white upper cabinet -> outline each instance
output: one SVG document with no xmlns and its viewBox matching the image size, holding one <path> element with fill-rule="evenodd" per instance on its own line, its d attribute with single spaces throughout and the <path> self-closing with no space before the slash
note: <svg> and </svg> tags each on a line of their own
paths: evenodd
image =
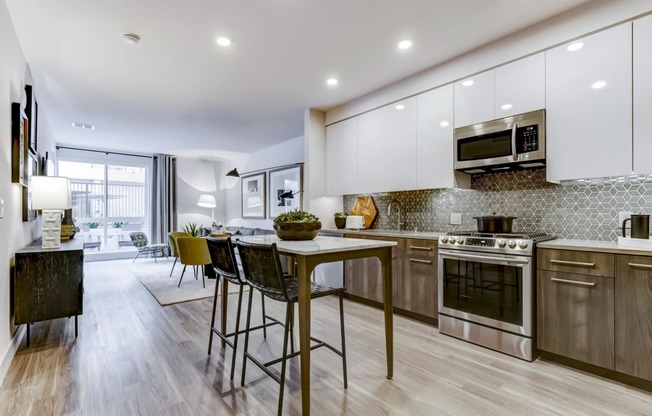
<svg viewBox="0 0 652 416">
<path fill-rule="evenodd" d="M 633 141 L 634 173 L 652 173 L 652 16 L 648 16 L 633 22 L 633 95 L 634 110 Z"/>
<path fill-rule="evenodd" d="M 547 165 L 548 180 L 554 181 L 583 178 L 622 175 L 632 173 L 632 23 L 621 25 L 550 50 L 546 52 Z"/>
<path fill-rule="evenodd" d="M 327 127 L 326 155 L 327 159 L 326 161 L 327 175 L 326 179 L 327 193 L 329 196 L 338 195 L 353 194 L 357 192 L 357 167 L 358 163 L 357 159 L 358 155 L 357 136 L 357 118 L 353 118 L 332 125 Z"/>
<path fill-rule="evenodd" d="M 412 97 L 387 106 L 381 109 L 384 127 L 384 150 L 384 191 L 395 191 L 415 189 L 417 181 L 416 164 L 416 97 Z"/>
<path fill-rule="evenodd" d="M 455 83 L 454 87 L 455 97 L 454 110 L 455 108 L 455 127 L 461 127 L 495 119 L 494 104 L 494 71 L 493 70 L 469 77 Z"/>
<path fill-rule="evenodd" d="M 424 93 L 417 96 L 417 145 L 416 158 L 417 179 L 416 189 L 446 188 L 454 186 L 453 155 L 453 126 L 454 90 L 453 85 L 451 84 Z"/>
<path fill-rule="evenodd" d="M 495 99 L 494 103 L 495 113 L 495 118 L 501 118 L 524 113 L 545 108 L 545 53 L 540 53 L 502 66 L 495 69 Z"/>
<path fill-rule="evenodd" d="M 362 193 L 380 192 L 384 190 L 384 142 L 383 109 L 379 109 L 358 116 L 358 173 L 357 192 Z"/>
</svg>

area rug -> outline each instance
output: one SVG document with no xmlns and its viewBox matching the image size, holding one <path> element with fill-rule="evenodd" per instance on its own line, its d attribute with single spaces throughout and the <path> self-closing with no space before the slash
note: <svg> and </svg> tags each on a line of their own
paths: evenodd
<svg viewBox="0 0 652 416">
<path fill-rule="evenodd" d="M 214 295 L 216 279 L 210 279 L 206 278 L 206 287 L 202 288 L 201 271 L 198 280 L 195 280 L 192 267 L 188 266 L 185 273 L 180 287 L 177 286 L 183 267 L 178 261 L 171 278 L 170 273 L 174 259 L 157 259 L 157 262 L 151 259 L 139 259 L 134 263 L 129 263 L 129 268 L 135 277 L 137 278 L 162 306 L 208 298 Z M 238 292 L 238 286 L 236 285 L 229 285 L 229 293 Z"/>
</svg>

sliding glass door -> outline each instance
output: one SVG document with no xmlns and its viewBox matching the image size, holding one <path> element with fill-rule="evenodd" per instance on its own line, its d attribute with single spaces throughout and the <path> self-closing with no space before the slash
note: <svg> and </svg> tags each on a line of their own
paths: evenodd
<svg viewBox="0 0 652 416">
<path fill-rule="evenodd" d="M 117 160 L 112 161 L 109 154 L 103 164 L 95 156 L 84 162 L 82 157 L 67 158 L 60 156 L 58 164 L 58 175 L 68 177 L 71 182 L 73 208 L 72 215 L 79 230 L 75 238 L 83 239 L 85 252 L 89 260 L 124 258 L 135 256 L 136 250 L 131 241 L 130 232 L 141 231 L 150 234 L 150 171 L 149 162 L 138 165 Z"/>
</svg>

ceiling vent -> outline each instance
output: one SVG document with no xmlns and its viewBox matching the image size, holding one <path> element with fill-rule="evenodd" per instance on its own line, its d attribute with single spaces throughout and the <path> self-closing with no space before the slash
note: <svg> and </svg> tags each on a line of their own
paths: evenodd
<svg viewBox="0 0 652 416">
<path fill-rule="evenodd" d="M 95 126 L 90 124 L 73 122 L 72 125 L 73 127 L 88 130 L 94 130 L 95 128 Z"/>
</svg>

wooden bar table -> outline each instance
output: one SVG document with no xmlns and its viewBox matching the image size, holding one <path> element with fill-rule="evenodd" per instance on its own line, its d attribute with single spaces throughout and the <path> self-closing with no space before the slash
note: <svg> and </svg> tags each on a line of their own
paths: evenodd
<svg viewBox="0 0 652 416">
<path fill-rule="evenodd" d="M 299 333 L 301 380 L 302 400 L 302 414 L 306 416 L 310 415 L 310 338 L 311 332 L 310 277 L 315 268 L 318 264 L 371 257 L 376 257 L 380 260 L 382 267 L 382 272 L 387 368 L 387 378 L 391 379 L 393 375 L 393 344 L 392 255 L 391 251 L 396 242 L 319 236 L 312 240 L 304 241 L 289 241 L 281 240 L 274 235 L 239 237 L 242 241 L 261 244 L 269 244 L 276 243 L 280 254 L 295 257 L 297 262 Z"/>
</svg>

